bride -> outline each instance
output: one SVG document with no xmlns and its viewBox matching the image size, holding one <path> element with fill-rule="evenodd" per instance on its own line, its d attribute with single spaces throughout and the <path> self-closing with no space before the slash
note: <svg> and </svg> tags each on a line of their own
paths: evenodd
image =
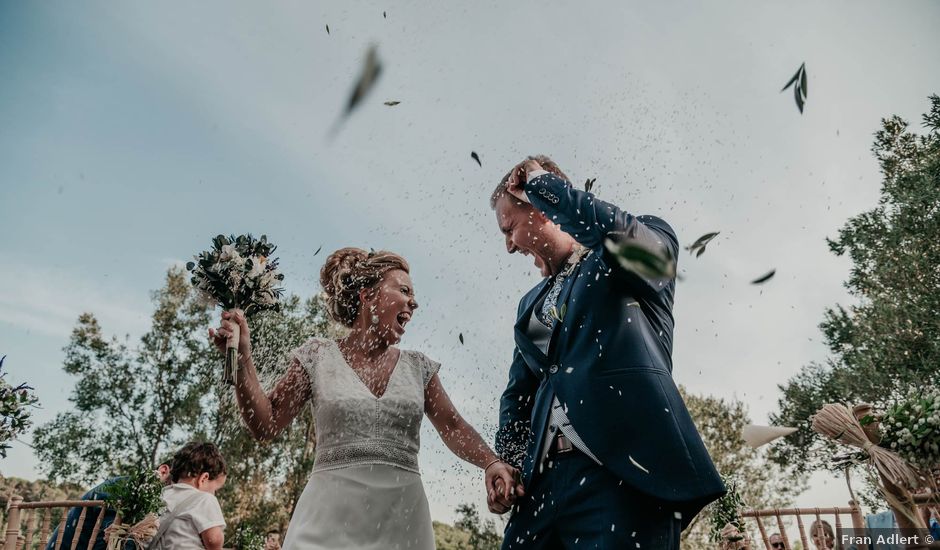
<svg viewBox="0 0 940 550">
<path fill-rule="evenodd" d="M 405 259 L 387 251 L 368 253 L 358 248 L 344 248 L 332 253 L 321 270 L 320 277 L 331 317 L 350 329 L 348 335 L 338 340 L 312 338 L 293 351 L 290 368 L 267 395 L 260 386 L 252 359 L 248 324 L 241 310 L 224 311 L 221 326 L 209 335 L 223 354 L 227 340 L 240 330 L 236 397 L 244 421 L 255 439 L 271 440 L 292 421 L 309 400 L 316 417 L 316 457 L 313 473 L 294 510 L 283 546 L 284 550 L 303 549 L 431 549 L 435 547 L 429 507 L 418 470 L 419 437 L 422 414 L 426 415 L 452 453 L 484 470 L 486 489 L 492 498 L 498 490 L 506 500 L 523 493 L 515 469 L 500 460 L 479 435 L 458 413 L 437 376 L 440 365 L 421 353 L 395 348 L 418 306 Z"/>
</svg>

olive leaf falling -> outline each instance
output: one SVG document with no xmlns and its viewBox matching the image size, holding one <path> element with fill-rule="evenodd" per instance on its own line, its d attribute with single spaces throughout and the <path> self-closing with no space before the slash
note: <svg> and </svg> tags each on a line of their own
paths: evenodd
<svg viewBox="0 0 940 550">
<path fill-rule="evenodd" d="M 345 109 L 334 126 L 332 133 L 334 135 L 337 133 L 343 122 L 360 104 L 376 83 L 381 73 L 382 66 L 377 53 L 377 46 L 371 45 L 368 50 L 358 79 L 348 100 Z"/>
<path fill-rule="evenodd" d="M 667 250 L 653 251 L 633 241 L 618 243 L 611 239 L 606 239 L 605 244 L 606 249 L 614 256 L 620 267 L 627 271 L 632 272 L 649 279 L 667 278 L 671 279 L 676 277 L 676 261 Z"/>
<path fill-rule="evenodd" d="M 596 180 L 596 178 L 588 178 L 585 183 L 584 187 L 586 192 L 592 192 L 594 184 Z"/>
<path fill-rule="evenodd" d="M 325 25 L 325 26 L 327 34 L 330 35 L 330 29 L 328 24 Z"/>
<path fill-rule="evenodd" d="M 793 85 L 794 89 L 794 94 L 796 103 L 801 114 L 803 113 L 804 107 L 807 97 L 807 76 L 804 62 L 790 80 L 781 90 L 781 93 Z"/>
<path fill-rule="evenodd" d="M 395 106 L 400 104 L 402 102 L 395 100 L 391 101 L 388 101 L 384 102 L 384 105 L 389 106 Z"/>
<path fill-rule="evenodd" d="M 711 232 L 702 236 L 691 245 L 686 247 L 685 249 L 699 257 L 705 252 L 706 246 L 721 232 Z"/>
<path fill-rule="evenodd" d="M 482 164 L 479 156 L 475 151 L 471 151 L 471 158 L 477 162 L 480 167 L 482 167 Z"/>
<path fill-rule="evenodd" d="M 751 284 L 756 285 L 762 284 L 768 281 L 774 277 L 776 270 L 772 269 L 771 271 L 760 277 L 752 281 L 751 280 Z"/>
<path fill-rule="evenodd" d="M 464 343 L 464 337 L 462 333 L 459 333 L 458 337 L 461 344 L 462 346 Z"/>
</svg>

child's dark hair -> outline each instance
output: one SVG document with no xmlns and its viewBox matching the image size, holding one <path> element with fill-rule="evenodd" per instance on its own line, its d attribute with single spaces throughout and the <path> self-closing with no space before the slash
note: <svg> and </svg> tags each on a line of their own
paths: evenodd
<svg viewBox="0 0 940 550">
<path fill-rule="evenodd" d="M 197 477 L 204 473 L 208 473 L 210 479 L 216 479 L 221 475 L 227 473 L 225 461 L 219 450 L 214 444 L 206 442 L 189 442 L 174 455 L 170 464 L 172 481 L 176 483 L 181 479 L 187 479 Z"/>
</svg>

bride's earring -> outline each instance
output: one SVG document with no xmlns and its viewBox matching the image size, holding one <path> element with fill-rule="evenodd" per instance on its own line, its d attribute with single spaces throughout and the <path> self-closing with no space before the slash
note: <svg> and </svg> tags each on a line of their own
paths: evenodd
<svg viewBox="0 0 940 550">
<path fill-rule="evenodd" d="M 374 305 L 372 305 L 371 307 L 370 305 L 371 317 L 371 323 L 376 326 L 379 322 L 379 318 L 377 314 L 376 315 L 376 310 Z"/>
</svg>

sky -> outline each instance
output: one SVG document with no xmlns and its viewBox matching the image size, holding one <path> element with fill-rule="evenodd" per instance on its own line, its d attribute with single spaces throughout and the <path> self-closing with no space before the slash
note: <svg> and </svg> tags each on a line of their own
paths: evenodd
<svg viewBox="0 0 940 550">
<path fill-rule="evenodd" d="M 742 400 L 757 424 L 777 409 L 778 387 L 805 365 L 828 356 L 818 326 L 827 307 L 854 302 L 843 287 L 851 263 L 830 253 L 826 243 L 850 217 L 877 205 L 881 178 L 870 145 L 882 118 L 896 113 L 918 126 L 931 94 L 940 92 L 940 2 L 578 2 L 481 2 L 454 8 L 446 3 L 280 2 L 275 6 L 246 2 L 0 2 L 0 258 L 0 354 L 6 354 L 7 380 L 34 384 L 43 407 L 34 414 L 39 425 L 65 410 L 74 380 L 62 372 L 63 349 L 80 312 L 95 312 L 106 333 L 138 337 L 149 327 L 150 292 L 160 286 L 167 268 L 188 260 L 219 233 L 264 233 L 277 245 L 288 290 L 305 297 L 319 292 L 317 274 L 328 252 L 344 246 L 394 250 L 409 259 L 420 308 L 401 343 L 442 362 L 441 380 L 466 418 L 491 441 L 513 347 L 512 328 L 518 298 L 540 279 L 529 258 L 507 255 L 487 200 L 504 172 L 528 154 L 550 154 L 578 186 L 590 176 L 597 196 L 633 213 L 660 215 L 674 226 L 683 245 L 710 231 L 722 232 L 700 259 L 682 255 L 675 309 L 674 379 L 692 392 Z M 434 519 L 453 521 L 458 503 L 486 504 L 479 473 L 460 463 L 425 422 L 420 461 Z M 384 72 L 363 105 L 330 138 L 370 44 L 376 44 Z M 849 498 L 841 480 L 817 474 L 798 505 L 843 505 Z M 29 446 L 18 441 L 0 465 L 1 474 L 33 478 L 40 474 Z M 805 61 L 809 97 L 803 115 L 782 87 Z M 774 268 L 777 277 L 759 288 L 748 282 Z"/>
</svg>

